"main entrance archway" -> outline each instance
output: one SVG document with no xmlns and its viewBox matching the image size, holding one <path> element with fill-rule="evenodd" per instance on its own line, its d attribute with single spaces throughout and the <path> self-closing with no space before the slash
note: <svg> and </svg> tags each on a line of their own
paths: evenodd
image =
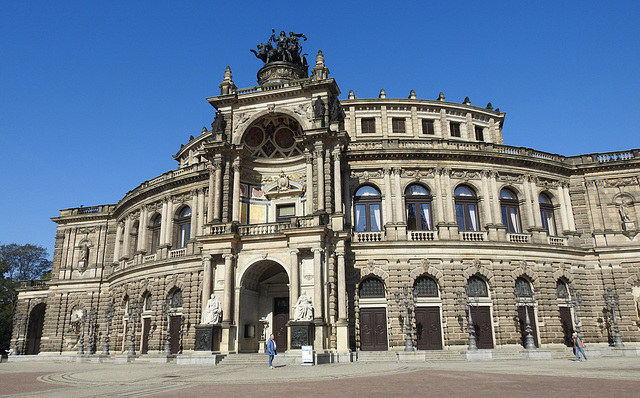
<svg viewBox="0 0 640 398">
<path fill-rule="evenodd" d="M 275 336 L 278 352 L 284 352 L 288 347 L 287 324 L 289 320 L 289 277 L 284 267 L 275 261 L 269 260 L 262 260 L 251 265 L 241 277 L 238 311 L 239 316 L 238 339 L 238 352 L 264 352 L 264 342 L 272 332 Z"/>
</svg>

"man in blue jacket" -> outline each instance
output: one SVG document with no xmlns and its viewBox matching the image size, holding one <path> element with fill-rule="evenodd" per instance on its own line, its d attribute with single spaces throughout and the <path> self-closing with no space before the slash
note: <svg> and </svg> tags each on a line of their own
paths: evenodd
<svg viewBox="0 0 640 398">
<path fill-rule="evenodd" d="M 276 354 L 277 356 L 277 348 L 276 343 L 274 339 L 274 334 L 271 334 L 269 340 L 267 341 L 266 348 L 266 353 L 269 357 L 269 366 L 272 370 L 273 368 L 273 359 Z"/>
</svg>

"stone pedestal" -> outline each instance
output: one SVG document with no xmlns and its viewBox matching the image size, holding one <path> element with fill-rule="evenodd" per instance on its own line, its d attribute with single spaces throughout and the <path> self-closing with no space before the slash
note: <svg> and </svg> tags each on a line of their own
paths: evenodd
<svg viewBox="0 0 640 398">
<path fill-rule="evenodd" d="M 195 326 L 196 333 L 195 340 L 195 351 L 201 351 L 218 352 L 220 351 L 221 331 L 221 324 L 203 324 Z"/>
<path fill-rule="evenodd" d="M 291 321 L 289 324 L 291 340 L 290 345 L 290 349 L 300 349 L 304 346 L 313 345 L 314 337 L 314 323 L 311 321 Z"/>
</svg>

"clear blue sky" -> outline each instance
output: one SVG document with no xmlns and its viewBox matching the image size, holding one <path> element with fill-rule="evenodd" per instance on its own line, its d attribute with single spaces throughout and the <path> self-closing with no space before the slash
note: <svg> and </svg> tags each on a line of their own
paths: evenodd
<svg viewBox="0 0 640 398">
<path fill-rule="evenodd" d="M 640 22 L 640 1 L 368 1 L 364 2 L 328 1 L 13 1 L 0 1 L 0 143 L 2 150 L 0 243 L 42 244 L 52 256 L 55 234 L 54 218 L 64 208 L 114 203 L 139 184 L 178 166 L 171 155 L 213 121 L 214 110 L 204 98 L 218 94 L 225 67 L 230 65 L 237 87 L 254 87 L 261 62 L 248 50 L 269 38 L 272 29 L 305 33 L 309 39 L 302 44 L 311 64 L 318 50 L 323 51 L 327 65 L 345 97 L 353 89 L 359 98 L 376 98 L 383 87 L 389 97 L 407 98 L 413 88 L 419 98 L 435 99 L 441 90 L 450 102 L 461 102 L 468 95 L 473 105 L 484 106 L 489 102 L 507 113 L 503 132 L 505 144 L 567 155 L 613 151 L 640 147 Z"/>
</svg>

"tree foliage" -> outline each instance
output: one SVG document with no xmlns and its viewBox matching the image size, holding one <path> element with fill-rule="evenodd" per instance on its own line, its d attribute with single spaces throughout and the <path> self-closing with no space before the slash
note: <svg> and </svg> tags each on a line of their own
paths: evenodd
<svg viewBox="0 0 640 398">
<path fill-rule="evenodd" d="M 51 268 L 51 261 L 47 259 L 48 254 L 45 248 L 37 245 L 28 244 L 20 245 L 14 243 L 12 244 L 0 244 L 0 351 L 9 349 L 10 343 L 17 297 L 16 289 L 20 281 L 27 280 L 39 279 L 48 274 Z"/>
</svg>

